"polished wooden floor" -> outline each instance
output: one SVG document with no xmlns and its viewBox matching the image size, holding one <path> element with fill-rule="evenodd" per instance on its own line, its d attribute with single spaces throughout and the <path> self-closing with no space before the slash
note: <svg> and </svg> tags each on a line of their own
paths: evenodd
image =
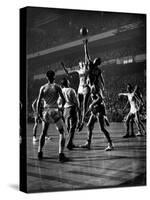
<svg viewBox="0 0 150 200">
<path fill-rule="evenodd" d="M 103 151 L 107 145 L 106 139 L 103 134 L 99 132 L 98 124 L 96 124 L 94 131 L 92 145 L 91 150 L 81 149 L 76 149 L 72 151 L 65 149 L 66 155 L 71 158 L 71 161 L 62 164 L 58 162 L 58 134 L 56 130 L 54 125 L 50 126 L 48 133 L 52 138 L 46 142 L 44 149 L 44 158 L 40 162 L 37 158 L 37 151 L 38 143 L 33 145 L 32 138 L 32 130 L 33 124 L 28 124 L 27 147 L 27 188 L 28 192 L 64 191 L 69 190 L 88 189 L 97 188 L 116 187 L 133 186 L 146 185 L 146 136 L 142 137 L 131 138 L 125 139 L 121 137 L 125 134 L 125 127 L 123 123 L 112 123 L 108 129 L 111 135 L 115 149 L 110 152 Z M 76 133 L 74 142 L 77 144 L 83 144 L 86 139 L 86 126 L 81 133 Z M 37 135 L 39 136 L 41 129 L 41 125 L 39 125 Z"/>
</svg>

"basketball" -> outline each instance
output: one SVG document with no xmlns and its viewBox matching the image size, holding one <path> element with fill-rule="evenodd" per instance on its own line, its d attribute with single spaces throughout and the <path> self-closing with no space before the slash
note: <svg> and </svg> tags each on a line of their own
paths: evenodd
<svg viewBox="0 0 150 200">
<path fill-rule="evenodd" d="M 88 29 L 86 27 L 82 27 L 80 30 L 80 35 L 85 36 L 88 34 Z"/>
</svg>

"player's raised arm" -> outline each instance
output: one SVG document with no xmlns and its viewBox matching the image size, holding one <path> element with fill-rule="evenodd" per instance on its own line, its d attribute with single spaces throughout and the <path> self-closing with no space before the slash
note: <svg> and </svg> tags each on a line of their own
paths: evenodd
<svg viewBox="0 0 150 200">
<path fill-rule="evenodd" d="M 72 77 L 71 73 L 74 72 L 78 72 L 78 70 L 70 70 L 70 72 L 67 68 L 66 66 L 65 68 L 65 64 L 62 62 L 60 63 L 64 70 L 67 76 L 71 77 L 72 79 Z"/>
<path fill-rule="evenodd" d="M 63 62 L 60 63 L 64 70 L 67 75 L 69 75 L 69 73 Z"/>
<path fill-rule="evenodd" d="M 134 89 L 133 93 L 135 96 L 135 94 L 137 90 L 137 84 Z"/>
<path fill-rule="evenodd" d="M 88 40 L 86 39 L 84 40 L 83 41 L 84 46 L 85 58 L 85 64 L 89 63 L 90 62 L 90 58 L 88 48 Z"/>
</svg>

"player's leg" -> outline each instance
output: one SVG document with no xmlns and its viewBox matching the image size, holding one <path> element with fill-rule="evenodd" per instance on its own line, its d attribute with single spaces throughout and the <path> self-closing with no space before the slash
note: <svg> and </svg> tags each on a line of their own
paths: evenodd
<svg viewBox="0 0 150 200">
<path fill-rule="evenodd" d="M 81 148 L 85 148 L 90 149 L 92 139 L 92 135 L 94 127 L 94 125 L 96 121 L 96 116 L 91 113 L 91 115 L 87 124 L 87 140 L 85 144 L 80 146 Z"/>
<path fill-rule="evenodd" d="M 130 125 L 131 113 L 128 113 L 128 114 L 126 118 L 125 125 L 126 123 L 126 134 L 122 137 L 124 138 L 128 138 L 129 136 L 129 131 Z"/>
<path fill-rule="evenodd" d="M 104 120 L 106 125 L 109 126 L 110 125 L 109 122 L 106 112 L 106 106 L 104 100 L 104 96 L 101 88 L 100 90 L 98 86 L 97 85 L 97 90 L 100 94 L 103 100 L 103 103 L 101 107 L 103 108 L 101 108 L 104 116 Z"/>
<path fill-rule="evenodd" d="M 83 94 L 79 93 L 78 95 L 79 109 L 79 113 L 78 111 L 79 120 L 78 118 L 79 121 L 77 127 L 78 130 L 81 124 L 82 118 L 83 102 Z"/>
<path fill-rule="evenodd" d="M 38 154 L 38 158 L 41 159 L 42 159 L 43 155 L 43 154 L 42 150 L 45 143 L 45 136 L 46 136 L 49 125 L 49 123 L 44 121 L 42 121 L 42 131 L 40 136 L 39 139 Z"/>
<path fill-rule="evenodd" d="M 69 134 L 70 130 L 70 108 L 64 108 L 64 116 L 63 114 L 64 118 L 65 121 L 63 122 L 65 123 L 68 134 Z"/>
<path fill-rule="evenodd" d="M 34 120 L 33 133 L 33 142 L 37 142 L 38 141 L 36 137 L 37 129 L 39 121 L 38 117 L 36 116 L 35 115 Z"/>
<path fill-rule="evenodd" d="M 70 136 L 70 127 L 71 129 L 70 118 L 71 118 L 70 111 L 71 108 L 69 107 L 70 108 L 65 108 L 64 111 L 64 116 L 66 128 L 69 136 L 68 137 Z"/>
<path fill-rule="evenodd" d="M 79 128 L 79 131 L 81 131 L 84 125 L 85 115 L 85 114 L 87 110 L 89 100 L 90 92 L 90 88 L 88 86 L 83 90 L 85 90 L 83 96 L 83 104 L 82 115 L 80 116 L 82 116 L 81 120 L 81 124 Z"/>
<path fill-rule="evenodd" d="M 64 152 L 65 144 L 65 134 L 63 125 L 63 121 L 60 117 L 59 119 L 55 121 L 56 127 L 59 132 L 59 161 L 63 163 L 64 162 L 68 161 L 69 159 L 65 156 Z"/>
<path fill-rule="evenodd" d="M 138 130 L 138 133 L 135 135 L 139 136 L 143 136 L 142 131 L 142 130 L 139 120 L 137 112 L 135 115 L 135 120 L 134 120 Z"/>
<path fill-rule="evenodd" d="M 85 114 L 87 110 L 89 98 L 89 92 L 85 94 L 83 100 L 83 112 L 82 119 L 82 123 L 84 123 L 84 120 Z"/>
<path fill-rule="evenodd" d="M 101 130 L 104 134 L 108 142 L 108 147 L 104 150 L 109 151 L 113 149 L 112 140 L 111 140 L 109 132 L 105 129 L 104 122 L 104 115 L 100 113 L 99 114 L 98 119 Z"/>
<path fill-rule="evenodd" d="M 103 107 L 104 111 L 104 120 L 107 126 L 111 125 L 110 124 L 106 113 L 106 106 L 104 102 L 103 105 L 104 109 Z"/>
<path fill-rule="evenodd" d="M 56 126 L 56 128 L 59 132 L 59 161 L 61 162 L 65 162 L 69 160 L 66 156 L 65 158 L 64 152 L 65 144 L 65 133 L 63 125 L 64 127 L 64 125 L 60 111 L 57 109 L 55 109 L 51 111 L 51 117 L 54 122 Z"/>
<path fill-rule="evenodd" d="M 74 148 L 75 148 L 75 146 L 73 142 L 75 130 L 76 130 L 77 120 L 77 116 L 76 109 L 73 105 L 73 107 L 68 108 L 68 117 L 70 126 L 68 140 L 67 147 L 70 151 L 71 150 Z"/>
<path fill-rule="evenodd" d="M 139 125 L 141 128 L 142 134 L 143 132 L 145 136 L 146 135 L 146 131 L 144 125 L 141 120 L 140 117 L 140 112 L 137 112 L 137 117 Z"/>
<path fill-rule="evenodd" d="M 142 121 L 141 120 L 140 118 L 139 123 L 139 124 L 141 128 L 144 135 L 146 135 L 146 130 Z"/>
<path fill-rule="evenodd" d="M 130 137 L 135 137 L 134 130 L 134 125 L 133 127 L 134 123 L 134 117 L 136 116 L 133 115 L 130 120 L 131 129 L 131 133 Z"/>
<path fill-rule="evenodd" d="M 70 132 L 70 126 L 71 128 L 70 122 L 70 118 L 68 117 L 65 118 L 65 122 L 67 129 L 69 135 Z"/>
</svg>

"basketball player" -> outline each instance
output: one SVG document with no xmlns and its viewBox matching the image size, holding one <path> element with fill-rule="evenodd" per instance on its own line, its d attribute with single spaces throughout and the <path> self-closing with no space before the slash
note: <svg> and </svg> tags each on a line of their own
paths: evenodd
<svg viewBox="0 0 150 200">
<path fill-rule="evenodd" d="M 88 112 L 90 112 L 90 116 L 89 120 L 87 124 L 87 133 L 88 131 L 87 142 L 79 147 L 84 148 L 90 149 L 92 137 L 94 126 L 97 120 L 98 120 L 98 122 L 102 132 L 103 132 L 108 142 L 108 145 L 106 149 L 104 150 L 109 151 L 110 151 L 114 148 L 112 144 L 112 141 L 110 137 L 109 133 L 106 129 L 104 125 L 105 108 L 103 104 L 103 99 L 99 92 L 97 92 L 96 88 L 93 86 L 92 85 L 91 91 L 91 95 L 92 103 L 90 104 Z"/>
<path fill-rule="evenodd" d="M 117 95 L 122 96 L 127 96 L 128 98 L 128 99 L 130 106 L 130 110 L 126 118 L 126 126 L 127 128 L 126 133 L 123 137 L 123 138 L 134 137 L 135 137 L 133 126 L 133 123 L 134 121 L 138 129 L 138 133 L 141 135 L 142 133 L 141 126 L 139 122 L 138 113 L 138 107 L 136 102 L 136 98 L 135 95 L 137 87 L 134 88 L 134 92 L 131 85 L 132 84 L 127 84 L 127 93 L 120 93 Z M 131 134 L 130 136 L 129 131 L 130 121 L 131 123 Z"/>
<path fill-rule="evenodd" d="M 140 117 L 140 115 L 142 115 L 144 104 L 144 102 L 142 94 L 140 91 L 140 89 L 138 85 L 137 88 L 135 92 L 136 103 L 138 107 L 137 114 L 138 119 L 139 123 L 140 127 L 141 126 L 142 131 L 146 136 L 146 131 L 144 125 L 141 120 Z M 135 135 L 137 136 L 141 136 L 143 135 L 139 132 Z"/>
<path fill-rule="evenodd" d="M 67 142 L 67 147 L 70 151 L 71 150 L 76 147 L 75 146 L 73 142 L 74 135 L 77 124 L 78 116 L 77 114 L 79 110 L 77 96 L 75 90 L 73 88 L 69 87 L 69 83 L 67 79 L 65 78 L 61 81 L 62 91 L 62 92 L 64 96 L 66 102 L 64 106 L 64 116 L 65 122 L 69 135 L 68 144 Z"/>
<path fill-rule="evenodd" d="M 89 86 L 87 82 L 88 74 L 88 70 L 86 66 L 83 62 L 79 62 L 79 69 L 70 71 L 73 72 L 77 72 L 79 76 L 79 83 L 78 90 L 77 94 L 79 103 L 79 122 L 78 127 L 79 131 L 81 131 L 83 127 L 83 124 L 85 115 L 87 108 L 87 106 L 90 94 L 90 90 Z M 66 73 L 66 74 L 70 75 L 70 74 L 66 67 L 65 67 L 63 62 L 61 62 L 61 64 Z"/>
<path fill-rule="evenodd" d="M 46 75 L 48 82 L 47 84 L 43 85 L 40 89 L 39 95 L 37 101 L 37 105 L 38 115 L 40 112 L 40 107 L 41 99 L 43 98 L 45 102 L 43 114 L 42 127 L 42 132 L 39 139 L 38 156 L 39 160 L 43 158 L 43 154 L 42 150 L 45 143 L 45 136 L 46 136 L 49 125 L 50 122 L 54 122 L 58 131 L 59 131 L 59 161 L 62 162 L 68 161 L 68 158 L 66 158 L 63 152 L 64 152 L 65 142 L 65 136 L 62 118 L 58 108 L 58 104 L 57 103 L 59 96 L 62 98 L 62 103 L 64 106 L 65 100 L 60 86 L 54 82 L 55 78 L 55 72 L 51 70 L 49 70 L 46 74 Z"/>
<path fill-rule="evenodd" d="M 88 41 L 86 38 L 84 41 L 85 60 L 85 65 L 87 65 L 89 70 L 88 71 L 88 83 L 91 89 L 91 87 L 94 87 L 96 90 L 96 92 L 100 93 L 100 94 L 104 100 L 103 94 L 104 90 L 104 80 L 101 69 L 100 70 L 101 60 L 100 58 L 95 58 L 94 61 L 91 60 L 89 55 L 88 48 Z M 109 122 L 107 117 L 106 115 L 106 111 L 105 104 L 103 101 L 104 111 L 105 109 L 104 117 L 106 125 L 110 126 L 109 125 Z"/>
</svg>

